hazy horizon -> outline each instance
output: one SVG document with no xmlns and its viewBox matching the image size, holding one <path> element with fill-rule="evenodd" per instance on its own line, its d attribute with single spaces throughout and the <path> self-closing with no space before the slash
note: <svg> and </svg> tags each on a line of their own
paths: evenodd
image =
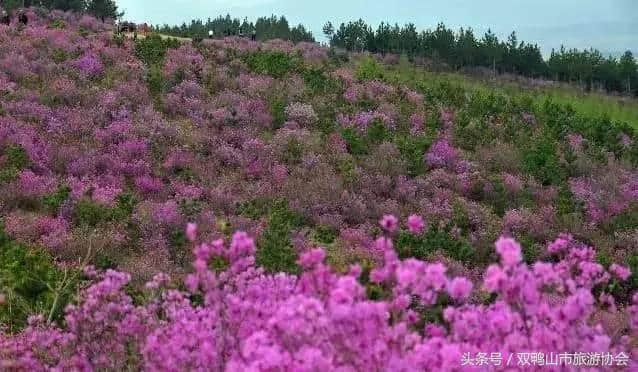
<svg viewBox="0 0 638 372">
<path fill-rule="evenodd" d="M 539 44 L 546 56 L 553 49 L 564 45 L 568 48 L 595 48 L 606 54 L 618 55 L 626 50 L 638 51 L 638 4 L 633 0 L 610 0 L 603 2 L 588 0 L 563 0 L 559 2 L 547 0 L 526 1 L 522 0 L 493 0 L 488 3 L 469 0 L 428 1 L 400 0 L 392 4 L 362 0 L 344 1 L 326 0 L 318 2 L 287 0 L 212 0 L 178 1 L 156 0 L 151 3 L 137 0 L 117 0 L 119 7 L 126 12 L 125 18 L 132 21 L 174 25 L 200 18 L 204 20 L 227 14 L 240 19 L 246 17 L 253 21 L 259 16 L 284 15 L 291 24 L 302 24 L 311 30 L 317 41 L 326 41 L 321 28 L 329 20 L 337 27 L 343 22 L 361 18 L 374 27 L 383 21 L 402 24 L 413 22 L 419 29 L 434 28 L 439 21 L 453 28 L 472 27 L 479 38 L 490 27 L 500 38 L 504 39 L 513 31 L 517 31 L 518 39 Z"/>
</svg>

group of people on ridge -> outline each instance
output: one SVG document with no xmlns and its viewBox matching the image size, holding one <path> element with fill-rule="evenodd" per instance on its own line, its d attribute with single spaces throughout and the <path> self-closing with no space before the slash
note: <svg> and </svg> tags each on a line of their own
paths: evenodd
<svg viewBox="0 0 638 372">
<path fill-rule="evenodd" d="M 0 23 L 5 25 L 8 26 L 11 24 L 11 18 L 10 14 L 6 10 L 2 10 L 0 17 Z M 26 26 L 28 23 L 28 17 L 24 11 L 20 11 L 18 14 L 18 21 L 21 25 Z"/>
<path fill-rule="evenodd" d="M 226 29 L 225 34 L 226 37 L 235 35 L 234 31 L 230 29 Z M 257 35 L 256 30 L 253 30 L 251 34 L 251 39 L 252 41 L 256 41 Z M 208 34 L 208 38 L 211 39 L 214 37 L 214 31 L 209 29 Z M 243 31 L 240 29 L 238 36 L 243 38 L 244 36 Z"/>
</svg>

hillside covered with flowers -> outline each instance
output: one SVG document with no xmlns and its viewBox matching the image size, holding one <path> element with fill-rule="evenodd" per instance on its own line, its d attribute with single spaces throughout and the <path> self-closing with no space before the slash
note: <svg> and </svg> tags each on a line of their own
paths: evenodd
<svg viewBox="0 0 638 372">
<path fill-rule="evenodd" d="M 0 25 L 0 370 L 157 371 L 432 371 L 529 369 L 566 370 L 581 368 L 570 364 L 522 366 L 518 353 L 608 353 L 612 362 L 590 365 L 597 370 L 634 369 L 638 351 L 638 241 L 638 135 L 628 124 L 582 114 L 567 105 L 484 89 L 469 92 L 454 83 L 402 77 L 404 61 L 391 56 L 345 54 L 311 43 L 257 42 L 235 37 L 188 43 L 152 36 L 135 41 L 114 34 L 112 25 L 72 13 L 31 10 L 27 27 Z M 482 353 L 492 357 L 487 365 L 476 363 Z"/>
</svg>

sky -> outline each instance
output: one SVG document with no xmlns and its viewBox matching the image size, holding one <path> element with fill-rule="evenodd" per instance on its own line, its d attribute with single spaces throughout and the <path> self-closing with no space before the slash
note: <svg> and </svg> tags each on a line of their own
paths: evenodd
<svg viewBox="0 0 638 372">
<path fill-rule="evenodd" d="M 581 48 L 595 47 L 605 54 L 619 54 L 629 49 L 638 55 L 638 0 L 404 0 L 386 1 L 364 0 L 322 0 L 318 1 L 286 0 L 117 0 L 118 6 L 126 12 L 125 19 L 141 23 L 160 24 L 178 24 L 196 18 L 211 18 L 229 13 L 232 17 L 253 20 L 260 16 L 285 15 L 291 25 L 301 23 L 311 30 L 318 41 L 325 41 L 322 31 L 323 24 L 329 20 L 337 27 L 340 23 L 361 18 L 375 28 L 382 21 L 402 24 L 412 22 L 420 29 L 433 28 L 439 21 L 456 29 L 460 27 L 471 27 L 481 36 L 489 27 L 502 39 L 515 29 L 519 39 L 538 44 L 546 55 L 553 49 L 561 46 Z"/>
</svg>

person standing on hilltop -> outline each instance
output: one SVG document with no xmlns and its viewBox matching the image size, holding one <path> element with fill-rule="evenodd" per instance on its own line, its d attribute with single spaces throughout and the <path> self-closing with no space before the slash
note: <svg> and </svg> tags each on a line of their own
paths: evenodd
<svg viewBox="0 0 638 372">
<path fill-rule="evenodd" d="M 213 30 L 209 30 L 208 33 L 208 37 L 209 39 L 213 39 L 214 34 Z"/>
<path fill-rule="evenodd" d="M 28 23 L 28 17 L 24 11 L 21 11 L 19 15 L 18 20 L 20 24 L 26 27 Z"/>
<path fill-rule="evenodd" d="M 257 36 L 256 30 L 253 30 L 251 35 L 251 39 L 252 41 L 256 41 L 256 34 Z"/>
<path fill-rule="evenodd" d="M 11 22 L 10 16 L 8 12 L 6 10 L 2 10 L 2 13 L 0 17 L 0 23 L 5 24 L 3 25 L 9 26 Z"/>
</svg>

